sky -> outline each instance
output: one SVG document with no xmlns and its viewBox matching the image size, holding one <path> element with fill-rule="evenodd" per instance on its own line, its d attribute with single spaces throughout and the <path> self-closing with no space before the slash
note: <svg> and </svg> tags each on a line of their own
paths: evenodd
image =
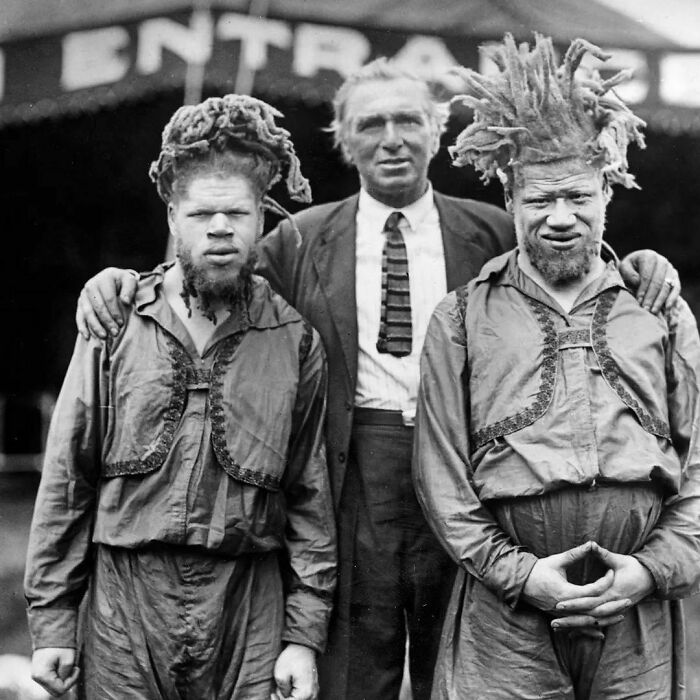
<svg viewBox="0 0 700 700">
<path fill-rule="evenodd" d="M 671 37 L 678 43 L 684 46 L 700 49 L 700 0 L 598 0 L 603 4 L 622 12 L 636 19 L 648 28 Z"/>
</svg>

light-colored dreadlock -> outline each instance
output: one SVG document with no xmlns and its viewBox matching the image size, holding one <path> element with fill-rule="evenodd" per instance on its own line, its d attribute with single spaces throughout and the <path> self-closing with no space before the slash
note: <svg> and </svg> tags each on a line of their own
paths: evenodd
<svg viewBox="0 0 700 700">
<path fill-rule="evenodd" d="M 606 186 L 618 183 L 628 187 L 636 187 L 634 177 L 628 173 L 627 148 L 632 140 L 643 149 L 644 140 L 641 130 L 646 124 L 631 112 L 610 89 L 630 77 L 630 71 L 622 71 L 605 81 L 593 70 L 585 78 L 575 75 L 585 54 L 589 53 L 604 61 L 610 56 L 582 38 L 572 42 L 561 64 L 557 64 L 551 39 L 536 34 L 533 51 L 525 42 L 518 47 L 509 33 L 501 44 L 480 48 L 497 65 L 498 71 L 495 75 L 484 75 L 465 68 L 456 69 L 464 81 L 464 93 L 452 99 L 474 110 L 474 122 L 460 133 L 450 151 L 457 166 L 473 165 L 485 182 L 502 171 L 512 185 L 513 169 L 522 164 L 553 161 L 568 157 L 580 157 L 602 171 Z"/>
<path fill-rule="evenodd" d="M 269 179 L 265 188 L 265 192 L 281 179 L 281 168 L 287 168 L 286 184 L 290 197 L 294 200 L 307 203 L 311 201 L 311 193 L 308 181 L 301 172 L 300 164 L 288 131 L 275 124 L 275 118 L 283 116 L 280 112 L 265 102 L 246 95 L 229 94 L 219 98 L 209 98 L 198 104 L 180 107 L 173 115 L 163 132 L 161 151 L 158 159 L 151 164 L 149 172 L 151 180 L 155 182 L 160 196 L 167 203 L 172 197 L 176 171 L 189 161 L 200 158 L 212 150 L 222 152 L 228 149 L 251 153 L 269 162 L 271 166 Z M 264 201 L 266 207 L 280 213 L 286 211 L 266 195 Z"/>
</svg>

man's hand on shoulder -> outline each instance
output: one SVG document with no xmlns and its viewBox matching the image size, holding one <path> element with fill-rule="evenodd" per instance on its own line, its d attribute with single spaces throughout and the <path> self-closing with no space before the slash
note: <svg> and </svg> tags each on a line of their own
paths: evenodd
<svg viewBox="0 0 700 700">
<path fill-rule="evenodd" d="M 62 695 L 74 685 L 78 677 L 80 669 L 75 663 L 76 655 L 75 649 L 59 647 L 38 648 L 33 652 L 31 669 L 32 679 L 40 685 L 53 696 L 57 697 Z"/>
<path fill-rule="evenodd" d="M 89 280 L 81 291 L 76 310 L 76 324 L 81 335 L 87 340 L 91 335 L 105 340 L 108 333 L 115 337 L 119 331 L 119 326 L 123 325 L 123 314 L 120 304 L 129 305 L 133 302 L 139 277 L 132 271 L 111 267 L 103 270 Z"/>
<path fill-rule="evenodd" d="M 632 252 L 621 261 L 619 271 L 625 283 L 635 292 L 638 302 L 645 308 L 656 314 L 663 310 L 667 311 L 673 308 L 679 297 L 681 287 L 678 272 L 665 257 L 651 250 L 642 250 Z"/>
<path fill-rule="evenodd" d="M 280 700 L 284 698 L 292 698 L 296 700 L 316 700 L 319 690 L 315 651 L 308 647 L 298 644 L 291 643 L 286 646 L 277 659 L 274 670 L 274 676 L 277 687 L 277 691 L 272 695 L 271 700 Z"/>
</svg>

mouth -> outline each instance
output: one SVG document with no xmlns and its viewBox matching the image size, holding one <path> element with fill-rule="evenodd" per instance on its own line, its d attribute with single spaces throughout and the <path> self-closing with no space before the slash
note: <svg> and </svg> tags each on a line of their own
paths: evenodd
<svg viewBox="0 0 700 700">
<path fill-rule="evenodd" d="M 567 250 L 575 247 L 581 237 L 580 234 L 573 232 L 559 232 L 544 234 L 540 237 L 555 250 Z"/>
<path fill-rule="evenodd" d="M 409 158 L 405 157 L 396 157 L 392 158 L 386 158 L 379 161 L 379 165 L 382 167 L 391 169 L 403 167 L 409 164 Z"/>
<path fill-rule="evenodd" d="M 211 263 L 218 266 L 222 266 L 227 265 L 233 261 L 239 253 L 239 249 L 231 246 L 227 246 L 225 247 L 221 247 L 209 249 L 204 253 L 204 257 Z"/>
</svg>

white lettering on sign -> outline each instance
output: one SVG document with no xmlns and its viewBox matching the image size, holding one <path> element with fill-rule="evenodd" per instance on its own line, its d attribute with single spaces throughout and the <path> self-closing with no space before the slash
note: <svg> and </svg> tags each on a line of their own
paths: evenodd
<svg viewBox="0 0 700 700">
<path fill-rule="evenodd" d="M 62 61 L 61 84 L 65 90 L 76 90 L 119 81 L 125 76 L 129 67 L 129 58 L 119 53 L 129 45 L 129 34 L 123 27 L 109 27 L 100 29 L 74 32 L 65 36 L 62 43 Z"/>
<path fill-rule="evenodd" d="M 300 24 L 295 32 L 293 67 L 294 72 L 303 77 L 312 77 L 323 69 L 336 71 L 345 78 L 361 67 L 368 57 L 371 49 L 369 41 L 362 33 L 351 29 L 309 24 Z"/>
<path fill-rule="evenodd" d="M 144 21 L 139 28 L 139 37 L 136 63 L 139 72 L 146 74 L 157 73 L 162 67 L 162 53 L 165 48 L 189 63 L 203 65 L 209 60 L 212 51 L 213 35 L 213 25 L 210 13 L 206 11 L 197 11 L 192 14 L 190 25 L 186 26 L 167 18 L 160 18 Z"/>
<path fill-rule="evenodd" d="M 394 57 L 396 63 L 425 80 L 440 80 L 447 71 L 458 63 L 446 46 L 443 40 L 435 37 L 421 36 L 415 36 L 409 38 L 403 47 Z"/>
<path fill-rule="evenodd" d="M 232 13 L 225 13 L 220 18 L 217 24 L 217 38 L 224 40 L 241 40 L 241 57 L 246 66 L 250 69 L 256 71 L 266 67 L 268 58 L 267 49 L 268 44 L 283 49 L 290 49 L 292 42 L 292 33 L 288 25 L 282 21 L 270 20 Z"/>
</svg>

